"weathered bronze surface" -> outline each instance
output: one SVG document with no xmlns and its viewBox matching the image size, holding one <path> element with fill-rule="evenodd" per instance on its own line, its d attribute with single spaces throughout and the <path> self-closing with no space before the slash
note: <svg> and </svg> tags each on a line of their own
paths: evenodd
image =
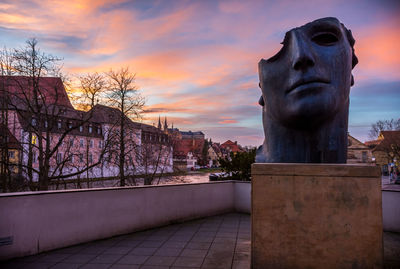
<svg viewBox="0 0 400 269">
<path fill-rule="evenodd" d="M 347 142 L 349 95 L 350 88 L 354 83 L 351 72 L 358 61 L 353 48 L 355 42 L 350 31 L 335 18 L 322 18 L 290 31 L 286 33 L 281 50 L 274 56 L 266 60 L 262 59 L 259 63 L 259 76 L 262 95 L 259 102 L 263 107 L 263 121 L 265 140 L 262 146 L 258 149 L 256 162 L 285 163 L 345 163 L 347 155 Z"/>
</svg>

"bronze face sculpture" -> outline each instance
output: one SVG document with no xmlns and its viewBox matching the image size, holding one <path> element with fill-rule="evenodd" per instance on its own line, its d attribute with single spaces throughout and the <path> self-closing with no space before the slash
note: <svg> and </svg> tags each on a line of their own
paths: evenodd
<svg viewBox="0 0 400 269">
<path fill-rule="evenodd" d="M 257 151 L 256 162 L 289 163 L 345 163 L 347 156 L 347 131 L 348 125 L 349 91 L 354 82 L 351 71 L 358 61 L 353 48 L 355 42 L 350 31 L 335 18 L 322 18 L 290 31 L 286 33 L 281 50 L 275 55 L 267 60 L 262 59 L 259 63 L 259 76 L 262 95 L 259 102 L 263 107 L 263 121 L 265 137 L 264 143 Z"/>
</svg>

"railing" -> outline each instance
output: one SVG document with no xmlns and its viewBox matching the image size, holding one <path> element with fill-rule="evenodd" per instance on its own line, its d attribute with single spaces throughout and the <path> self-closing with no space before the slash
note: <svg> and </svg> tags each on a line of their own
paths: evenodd
<svg viewBox="0 0 400 269">
<path fill-rule="evenodd" d="M 382 203 L 383 225 L 383 229 L 384 231 L 395 232 L 400 232 L 400 190 L 382 190 Z"/>
<path fill-rule="evenodd" d="M 49 250 L 132 232 L 156 227 L 169 224 L 233 211 L 245 213 L 250 213 L 251 187 L 250 182 L 223 181 L 206 183 L 133 187 L 109 188 L 16 193 L 0 194 L 0 260 L 14 257 L 30 255 Z M 400 191 L 394 191 L 382 190 L 383 226 L 385 231 L 400 232 Z"/>
<path fill-rule="evenodd" d="M 250 213 L 250 183 L 228 181 L 220 182 L 193 184 L 167 185 L 139 187 L 107 188 L 95 189 L 13 193 L 0 195 L 0 259 L 6 259 L 14 257 L 30 255 L 49 250 L 113 236 L 187 220 L 235 211 Z"/>
</svg>

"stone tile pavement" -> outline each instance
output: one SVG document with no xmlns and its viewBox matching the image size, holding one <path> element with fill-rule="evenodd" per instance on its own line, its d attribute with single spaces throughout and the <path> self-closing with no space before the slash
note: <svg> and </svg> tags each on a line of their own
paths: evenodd
<svg viewBox="0 0 400 269">
<path fill-rule="evenodd" d="M 250 268 L 250 215 L 231 213 L 168 226 L 92 242 L 35 255 L 16 259 L 0 264 L 0 268 L 105 268 L 144 268 L 216 268 Z"/>
<path fill-rule="evenodd" d="M 149 230 L 92 242 L 35 255 L 16 259 L 0 263 L 0 268 L 91 268 L 95 269 L 110 268 L 127 268 L 131 269 L 138 268 L 205 268 L 216 269 L 223 268 L 250 269 L 250 215 L 234 213 L 226 214 Z M 400 233 L 384 233 L 385 259 L 385 268 L 400 268 Z"/>
</svg>

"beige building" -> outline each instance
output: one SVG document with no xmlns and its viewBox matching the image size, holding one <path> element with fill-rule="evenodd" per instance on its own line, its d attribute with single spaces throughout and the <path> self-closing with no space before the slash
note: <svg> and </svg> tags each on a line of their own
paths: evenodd
<svg viewBox="0 0 400 269">
<path fill-rule="evenodd" d="M 218 144 L 214 143 L 213 144 L 209 146 L 208 151 L 208 156 L 210 160 L 212 166 L 213 165 L 219 166 L 219 158 L 222 158 L 222 155 L 220 150 Z"/>
<path fill-rule="evenodd" d="M 347 163 L 350 164 L 372 164 L 373 162 L 373 158 L 371 149 L 363 143 L 358 140 L 349 134 L 348 135 L 348 140 L 347 159 Z"/>
<path fill-rule="evenodd" d="M 373 155 L 376 159 L 376 163 L 382 167 L 383 174 L 388 171 L 388 164 L 393 164 L 398 167 L 400 164 L 400 131 L 381 131 L 379 136 L 377 140 L 368 142 L 370 144 L 376 146 L 372 150 Z"/>
</svg>

